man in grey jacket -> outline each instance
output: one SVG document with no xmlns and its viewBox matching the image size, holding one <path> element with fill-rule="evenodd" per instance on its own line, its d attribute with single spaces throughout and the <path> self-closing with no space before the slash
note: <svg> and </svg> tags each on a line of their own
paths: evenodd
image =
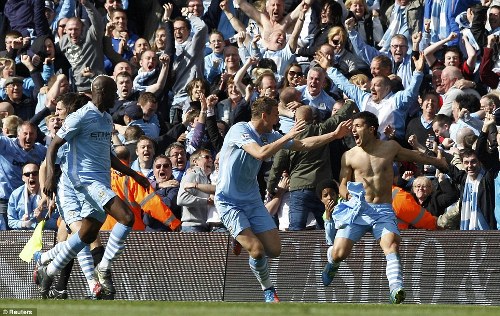
<svg viewBox="0 0 500 316">
<path fill-rule="evenodd" d="M 98 75 L 104 73 L 104 57 L 103 40 L 105 28 L 101 15 L 90 1 L 84 0 L 79 0 L 87 11 L 91 24 L 90 28 L 84 25 L 80 19 L 76 17 L 71 18 L 67 21 L 65 30 L 66 34 L 61 38 L 59 45 L 72 67 L 72 76 L 75 84 L 79 92 L 90 91 L 92 79 Z"/>
<path fill-rule="evenodd" d="M 187 98 L 187 92 L 185 88 L 190 81 L 196 78 L 204 79 L 204 50 L 205 44 L 208 34 L 208 29 L 205 23 L 198 16 L 190 15 L 189 18 L 180 17 L 175 19 L 173 23 L 173 27 L 175 43 L 175 54 L 173 64 L 173 70 L 174 82 L 171 89 L 172 93 L 172 105 L 170 113 L 171 123 L 177 123 L 181 119 L 179 115 L 182 111 L 182 104 Z M 194 34 L 190 37 L 191 29 Z"/>
<path fill-rule="evenodd" d="M 214 206 L 213 195 L 215 191 L 215 186 L 211 184 L 209 177 L 213 168 L 213 158 L 209 150 L 205 149 L 197 149 L 191 156 L 191 162 L 193 166 L 185 175 L 181 182 L 177 198 L 177 204 L 182 207 L 182 232 L 209 232 L 210 228 L 207 222 L 209 208 Z"/>
</svg>

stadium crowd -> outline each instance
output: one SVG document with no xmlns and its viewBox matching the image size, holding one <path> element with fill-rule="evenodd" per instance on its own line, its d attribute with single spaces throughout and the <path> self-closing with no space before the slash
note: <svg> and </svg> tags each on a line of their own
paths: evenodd
<svg viewBox="0 0 500 316">
<path fill-rule="evenodd" d="M 296 120 L 305 120 L 307 128 L 298 138 L 320 135 L 334 131 L 338 124 L 360 111 L 370 111 L 379 117 L 379 139 L 396 141 L 402 146 L 432 156 L 442 151 L 449 165 L 448 170 L 439 170 L 432 166 L 401 162 L 394 163 L 393 207 L 400 228 L 486 230 L 500 227 L 500 187 L 497 127 L 500 123 L 500 101 L 497 89 L 500 76 L 500 7 L 489 0 L 337 0 L 269 0 L 265 1 L 191 0 L 79 0 L 42 1 L 38 0 L 1 1 L 0 112 L 2 131 L 0 138 L 0 230 L 32 229 L 47 216 L 48 206 L 40 188 L 40 166 L 45 157 L 47 147 L 62 124 L 64 108 L 82 95 L 91 96 L 91 83 L 99 75 L 109 75 L 115 80 L 118 90 L 114 104 L 109 110 L 114 122 L 111 146 L 119 159 L 148 178 L 159 199 L 148 206 L 149 194 L 112 169 L 112 189 L 131 205 L 136 218 L 133 229 L 154 231 L 215 232 L 226 231 L 213 200 L 219 171 L 220 152 L 227 130 L 236 123 L 249 121 L 252 116 L 252 104 L 259 98 L 266 97 L 278 100 L 279 123 L 274 129 L 285 135 L 292 129 Z M 325 180 L 339 180 L 341 155 L 356 144 L 353 135 L 303 153 L 281 148 L 272 159 L 264 161 L 258 177 L 262 199 L 281 230 L 324 229 L 323 212 L 332 208 L 317 184 Z M 46 225 L 47 229 L 57 229 L 58 212 L 53 212 Z M 111 230 L 115 222 L 109 217 L 102 229 Z"/>
</svg>

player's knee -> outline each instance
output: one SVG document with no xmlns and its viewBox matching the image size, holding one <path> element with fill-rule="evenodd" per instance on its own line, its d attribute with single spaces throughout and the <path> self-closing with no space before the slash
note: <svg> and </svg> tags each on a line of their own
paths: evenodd
<svg viewBox="0 0 500 316">
<path fill-rule="evenodd" d="M 89 229 L 83 232 L 84 233 L 80 235 L 80 238 L 84 243 L 89 244 L 90 244 L 95 241 L 99 233 L 99 228 L 95 229 Z"/>
<path fill-rule="evenodd" d="M 277 248 L 269 249 L 266 251 L 266 255 L 270 258 L 275 258 L 280 256 L 281 254 L 281 247 L 275 247 Z"/>
<path fill-rule="evenodd" d="M 247 249 L 251 257 L 257 259 L 264 258 L 262 257 L 266 256 L 266 253 L 263 246 L 260 242 L 253 242 L 255 243 L 251 243 L 249 249 Z"/>
<path fill-rule="evenodd" d="M 344 247 L 334 247 L 332 252 L 332 256 L 334 260 L 336 262 L 345 260 L 349 254 L 349 251 Z"/>
<path fill-rule="evenodd" d="M 121 220 L 119 222 L 124 225 L 130 227 L 131 227 L 134 225 L 135 219 L 133 212 L 127 209 L 124 213 Z"/>
</svg>

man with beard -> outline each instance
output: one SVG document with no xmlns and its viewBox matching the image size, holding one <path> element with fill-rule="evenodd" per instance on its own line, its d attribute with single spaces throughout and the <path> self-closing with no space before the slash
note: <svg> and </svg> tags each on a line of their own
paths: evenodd
<svg viewBox="0 0 500 316">
<path fill-rule="evenodd" d="M 327 286 L 331 283 L 342 262 L 349 256 L 355 243 L 359 241 L 366 232 L 371 232 L 383 250 L 387 261 L 386 271 L 390 290 L 390 299 L 393 304 L 401 304 L 405 298 L 402 271 L 399 254 L 400 235 L 392 205 L 393 161 L 409 161 L 435 165 L 440 168 L 447 169 L 447 164 L 443 157 L 430 157 L 420 153 L 402 148 L 396 141 L 382 141 L 377 137 L 378 119 L 376 115 L 365 110 L 353 116 L 352 132 L 356 145 L 342 156 L 339 193 L 345 201 L 336 206 L 331 216 L 337 229 L 333 246 L 328 249 L 327 254 L 328 262 L 322 273 L 323 284 Z"/>
</svg>

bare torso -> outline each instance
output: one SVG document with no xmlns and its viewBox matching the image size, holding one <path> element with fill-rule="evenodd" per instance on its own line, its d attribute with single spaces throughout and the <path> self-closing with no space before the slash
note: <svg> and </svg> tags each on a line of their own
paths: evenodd
<svg viewBox="0 0 500 316">
<path fill-rule="evenodd" d="M 269 39 L 270 35 L 277 30 L 282 30 L 286 32 L 284 33 L 289 33 L 290 29 L 294 27 L 293 26 L 292 21 L 289 15 L 285 16 L 279 21 L 271 21 L 268 14 L 264 13 L 261 13 L 261 19 L 262 25 L 259 25 L 261 33 L 262 39 L 266 45 Z"/>
<path fill-rule="evenodd" d="M 393 179 L 393 170 L 392 166 L 399 149 L 399 146 L 394 142 L 381 141 L 377 140 L 374 146 L 368 151 L 361 147 L 355 147 L 345 153 L 346 163 L 346 167 L 351 169 L 352 173 L 352 178 L 346 180 L 363 183 L 366 193 L 365 198 L 368 203 L 392 203 L 392 197 L 391 190 Z"/>
</svg>

